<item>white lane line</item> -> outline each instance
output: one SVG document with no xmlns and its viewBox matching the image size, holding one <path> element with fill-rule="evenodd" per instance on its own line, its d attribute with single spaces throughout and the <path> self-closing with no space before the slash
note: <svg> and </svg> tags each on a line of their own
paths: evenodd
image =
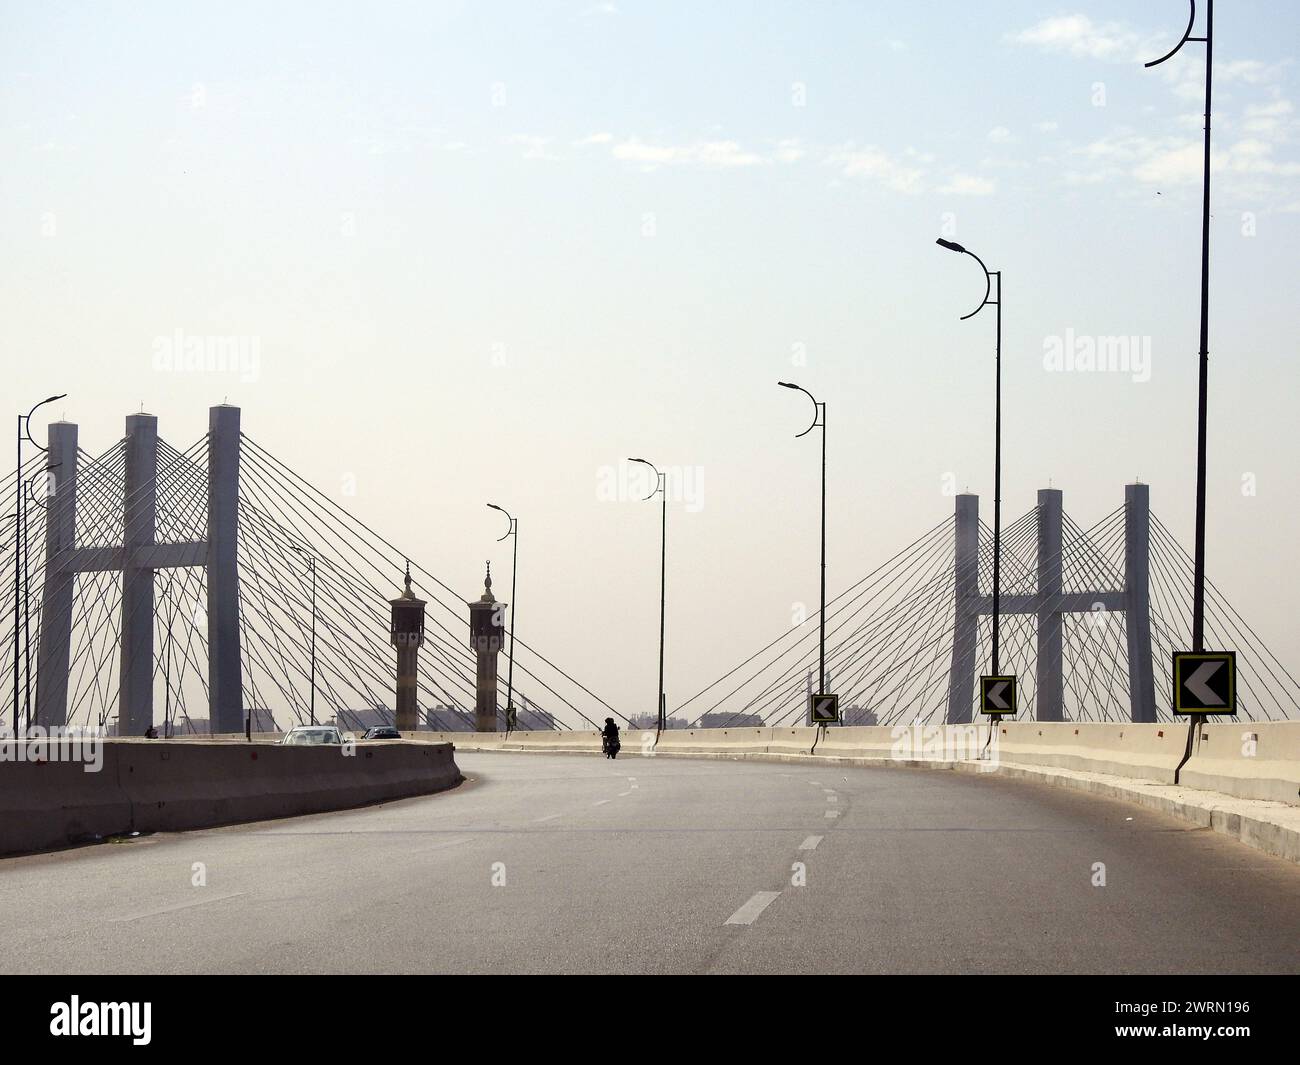
<svg viewBox="0 0 1300 1065">
<path fill-rule="evenodd" d="M 819 835 L 807 837 L 800 846 L 798 850 L 805 851 L 810 851 L 815 849 L 824 837 Z"/>
<path fill-rule="evenodd" d="M 838 796 L 832 794 L 825 797 L 828 803 L 838 803 Z"/>
<path fill-rule="evenodd" d="M 835 794 L 834 789 L 827 788 L 823 788 L 824 793 L 829 794 Z"/>
<path fill-rule="evenodd" d="M 723 924 L 730 925 L 751 925 L 771 903 L 780 896 L 780 892 L 770 891 L 761 891 L 756 893 L 729 918 Z"/>
<path fill-rule="evenodd" d="M 822 786 L 821 782 L 819 781 L 809 781 L 810 784 L 814 786 Z"/>
<path fill-rule="evenodd" d="M 241 892 L 227 894 L 201 898 L 145 912 L 118 917 L 109 919 L 113 922 L 126 922 L 178 911 L 205 904 L 241 897 L 247 893 Z"/>
<path fill-rule="evenodd" d="M 839 812 L 840 811 L 836 810 L 829 809 L 825 811 L 825 818 L 831 819 L 839 817 Z"/>
<path fill-rule="evenodd" d="M 592 805 L 597 806 L 603 805 L 611 801 L 610 799 L 603 799 L 598 801 Z"/>
<path fill-rule="evenodd" d="M 619 793 L 617 797 L 625 797 L 631 794 L 631 790 L 630 790 Z"/>
<path fill-rule="evenodd" d="M 547 815 L 534 819 L 535 823 L 553 820 L 564 816 L 560 813 L 555 813 L 553 814 Z"/>
</svg>

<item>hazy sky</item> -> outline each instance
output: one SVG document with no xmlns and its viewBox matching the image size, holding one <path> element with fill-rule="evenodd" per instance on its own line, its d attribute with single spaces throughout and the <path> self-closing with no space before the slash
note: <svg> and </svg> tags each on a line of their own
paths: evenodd
<svg viewBox="0 0 1300 1065">
<path fill-rule="evenodd" d="M 669 509 L 668 691 L 672 706 L 789 626 L 795 604 L 817 600 L 818 446 L 806 400 L 775 385 L 792 378 L 829 402 L 830 592 L 852 582 L 952 512 L 951 486 L 979 491 L 991 518 L 993 314 L 959 323 L 984 291 L 977 265 L 934 247 L 937 235 L 962 241 L 1005 275 L 1005 508 L 1018 517 L 1050 479 L 1083 527 L 1116 508 L 1134 476 L 1152 484 L 1152 507 L 1190 547 L 1194 473 L 1202 46 L 1154 71 L 1141 66 L 1174 45 L 1186 24 L 1187 2 L 652 3 L 635 0 L 497 3 L 224 3 L 4 3 L 0 17 L 0 339 L 13 412 L 54 391 L 91 452 L 107 449 L 142 403 L 182 449 L 206 430 L 207 406 L 225 399 L 242 407 L 244 430 L 459 590 L 476 591 L 486 557 L 509 577 L 496 500 L 520 517 L 520 633 L 629 714 L 653 710 L 658 622 L 658 512 L 653 504 L 607 497 L 628 454 L 683 473 L 689 492 Z M 1300 510 L 1295 499 L 1300 171 L 1296 93 L 1300 6 L 1221 0 L 1217 13 L 1208 572 L 1293 670 L 1300 656 L 1293 616 Z M 242 338 L 250 360 L 223 371 L 168 370 L 165 355 L 181 338 Z M 1108 372 L 1048 368 L 1044 357 L 1063 344 L 1129 336 L 1134 363 Z"/>
</svg>

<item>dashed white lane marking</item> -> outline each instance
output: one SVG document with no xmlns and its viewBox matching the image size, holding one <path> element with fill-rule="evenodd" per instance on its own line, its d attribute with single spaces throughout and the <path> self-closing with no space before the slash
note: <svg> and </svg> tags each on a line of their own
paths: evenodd
<svg viewBox="0 0 1300 1065">
<path fill-rule="evenodd" d="M 815 849 L 824 837 L 818 835 L 807 837 L 800 845 L 799 850 L 804 851 L 810 851 Z"/>
<path fill-rule="evenodd" d="M 598 801 L 592 805 L 597 806 L 603 805 L 611 801 L 610 799 L 603 799 Z"/>
<path fill-rule="evenodd" d="M 839 811 L 837 810 L 827 809 L 825 812 L 825 817 L 829 819 L 839 817 Z"/>
<path fill-rule="evenodd" d="M 831 794 L 825 797 L 828 803 L 838 803 L 838 796 Z"/>
<path fill-rule="evenodd" d="M 618 797 L 623 797 L 627 796 L 631 794 L 631 789 L 620 793 L 618 793 Z"/>
<path fill-rule="evenodd" d="M 723 924 L 730 925 L 751 925 L 771 903 L 779 896 L 781 892 L 771 891 L 761 891 L 756 893 L 729 918 Z"/>
<path fill-rule="evenodd" d="M 247 893 L 241 892 L 227 894 L 201 898 L 149 911 L 112 918 L 112 922 L 126 922 L 178 911 L 205 904 L 241 897 Z"/>
<path fill-rule="evenodd" d="M 553 820 L 563 816 L 561 813 L 556 813 L 547 815 L 534 819 L 535 822 L 543 822 Z"/>
<path fill-rule="evenodd" d="M 820 787 L 822 785 L 820 781 L 808 781 L 811 785 Z"/>
</svg>

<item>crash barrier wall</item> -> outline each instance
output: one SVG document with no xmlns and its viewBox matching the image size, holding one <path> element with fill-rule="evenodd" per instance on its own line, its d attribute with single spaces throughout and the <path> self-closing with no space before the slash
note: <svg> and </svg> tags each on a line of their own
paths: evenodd
<svg viewBox="0 0 1300 1065">
<path fill-rule="evenodd" d="M 111 739 L 102 744 L 102 769 L 89 773 L 82 762 L 63 759 L 64 744 L 43 761 L 0 761 L 0 855 L 28 852 L 92 841 L 131 832 L 171 831 L 329 811 L 440 791 L 461 781 L 452 745 L 377 741 L 354 745 L 350 756 L 340 746 L 239 745 L 208 741 Z"/>
<path fill-rule="evenodd" d="M 921 726 L 917 725 L 826 727 L 759 727 L 664 730 L 654 742 L 654 732 L 623 731 L 621 756 L 644 754 L 747 758 L 804 758 L 859 762 L 876 760 L 903 763 L 937 763 L 989 759 L 1015 764 L 1038 765 L 1171 784 L 1186 751 L 1189 723 L 1179 720 L 1172 723 L 1118 723 L 1006 721 L 998 725 L 994 745 L 987 747 L 989 724 Z M 1192 756 L 1179 774 L 1179 784 L 1243 798 L 1268 799 L 1300 806 L 1300 722 L 1236 723 L 1215 719 L 1196 730 Z M 591 730 L 566 732 L 459 733 L 417 733 L 413 738 L 425 742 L 450 742 L 465 750 L 549 751 L 553 753 L 600 753 L 600 733 Z"/>
</svg>

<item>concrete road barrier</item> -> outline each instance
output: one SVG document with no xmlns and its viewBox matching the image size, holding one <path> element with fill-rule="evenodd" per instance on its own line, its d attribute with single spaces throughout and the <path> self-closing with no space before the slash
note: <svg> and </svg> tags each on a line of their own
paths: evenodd
<svg viewBox="0 0 1300 1065">
<path fill-rule="evenodd" d="M 101 770 L 87 773 L 81 762 L 0 762 L 0 855 L 56 848 L 132 832 L 178 831 L 238 822 L 323 812 L 436 792 L 453 786 L 462 780 L 451 745 L 378 741 L 355 745 L 350 756 L 339 746 L 293 746 L 179 740 L 153 741 L 126 739 L 103 743 Z"/>
<path fill-rule="evenodd" d="M 953 764 L 976 761 L 1040 766 L 1169 784 L 1185 752 L 1187 727 L 1183 722 L 1144 724 L 1120 723 L 1007 721 L 1000 724 L 990 746 L 989 722 L 977 721 L 969 724 L 929 726 L 764 727 L 671 729 L 658 734 L 633 730 L 622 733 L 622 754 L 746 759 L 836 761 L 847 764 L 889 761 L 901 764 Z M 1180 783 L 1241 798 L 1265 798 L 1300 806 L 1300 722 L 1242 723 L 1216 722 L 1203 727 L 1193 756 L 1181 773 Z M 418 733 L 420 742 L 449 742 L 466 750 L 504 750 L 599 754 L 600 734 L 593 731 L 551 732 L 497 733 Z"/>
<path fill-rule="evenodd" d="M 1264 799 L 1300 806 L 1300 722 L 1240 723 L 1235 725 L 1225 722 L 1202 725 L 1197 731 L 1192 756 L 1180 774 L 1180 785 L 1222 792 L 1243 798 Z"/>
<path fill-rule="evenodd" d="M 131 822 L 130 801 L 117 784 L 116 761 L 107 744 L 102 747 L 103 761 L 99 772 L 86 772 L 82 762 L 61 760 L 11 761 L 0 765 L 0 854 L 27 852 L 92 841 L 127 830 Z"/>
</svg>

